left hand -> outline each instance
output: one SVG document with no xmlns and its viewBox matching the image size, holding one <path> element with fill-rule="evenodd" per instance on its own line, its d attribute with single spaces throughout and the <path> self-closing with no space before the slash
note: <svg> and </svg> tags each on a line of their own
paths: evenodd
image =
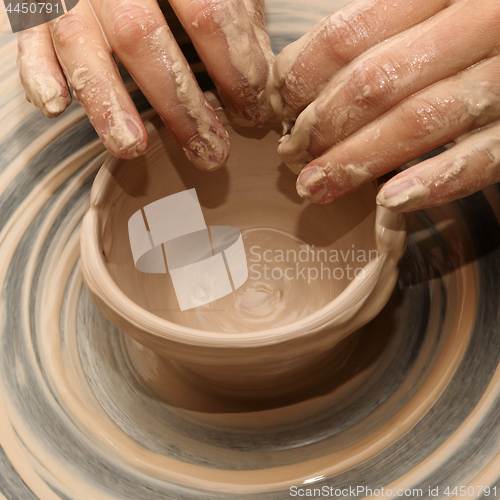
<svg viewBox="0 0 500 500">
<path fill-rule="evenodd" d="M 276 60 L 273 77 L 274 93 L 273 106 L 291 133 L 283 137 L 279 149 L 282 158 L 299 176 L 296 189 L 301 196 L 315 203 L 328 203 L 420 156 L 450 142 L 455 142 L 455 146 L 435 157 L 403 171 L 386 183 L 377 198 L 379 204 L 396 211 L 407 211 L 436 206 L 473 193 L 500 180 L 500 2 L 496 0 L 414 0 L 410 2 L 395 2 L 391 0 L 356 0 L 344 8 L 321 21 L 312 31 L 283 51 Z"/>
<path fill-rule="evenodd" d="M 157 0 L 80 0 L 76 6 L 65 14 L 47 23 L 19 32 L 18 66 L 27 98 L 49 117 L 59 116 L 71 102 L 68 84 L 72 86 L 75 96 L 85 109 L 92 124 L 108 150 L 117 157 L 130 159 L 145 153 L 148 141 L 147 131 L 121 77 L 113 55 L 118 56 L 192 163 L 202 170 L 214 170 L 226 164 L 230 150 L 229 137 L 199 86 L 165 19 Z M 267 120 L 270 110 L 265 92 L 269 71 L 273 57 L 264 24 L 264 0 L 169 0 L 218 89 L 222 100 L 239 124 L 251 126 L 262 124 Z"/>
</svg>

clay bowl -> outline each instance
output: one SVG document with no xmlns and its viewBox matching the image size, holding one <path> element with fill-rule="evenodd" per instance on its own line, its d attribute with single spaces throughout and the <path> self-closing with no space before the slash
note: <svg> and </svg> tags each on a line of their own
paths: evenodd
<svg viewBox="0 0 500 500">
<path fill-rule="evenodd" d="M 276 152 L 279 130 L 274 124 L 255 130 L 242 129 L 231 125 L 220 107 L 217 113 L 230 134 L 232 150 L 227 167 L 215 172 L 201 172 L 190 164 L 158 118 L 152 118 L 149 124 L 150 146 L 145 157 L 127 161 L 108 157 L 97 175 L 91 193 L 91 206 L 83 221 L 81 236 L 81 268 L 85 284 L 92 299 L 106 317 L 131 337 L 132 357 L 147 365 L 171 363 L 186 376 L 211 390 L 247 396 L 273 396 L 302 388 L 340 367 L 347 359 L 357 337 L 351 334 L 378 314 L 389 298 L 398 277 L 397 264 L 405 249 L 407 234 L 405 217 L 391 213 L 375 204 L 377 185 L 371 184 L 336 202 L 326 205 L 313 205 L 299 198 L 295 191 L 295 177 L 281 162 Z M 211 303 L 181 311 L 169 273 L 152 274 L 138 271 L 134 263 L 129 236 L 128 222 L 131 217 L 154 201 L 195 188 L 207 226 L 232 226 L 241 232 L 248 266 L 248 280 L 233 292 Z"/>
</svg>

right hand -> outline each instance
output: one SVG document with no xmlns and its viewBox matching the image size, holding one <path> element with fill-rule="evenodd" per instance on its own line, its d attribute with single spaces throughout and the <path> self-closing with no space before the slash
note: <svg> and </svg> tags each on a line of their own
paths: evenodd
<svg viewBox="0 0 500 500">
<path fill-rule="evenodd" d="M 284 50 L 277 58 L 273 73 L 274 93 L 273 106 L 282 113 L 290 133 L 283 138 L 278 151 L 284 162 L 298 174 L 297 187 L 299 195 L 314 203 L 328 203 L 439 147 L 454 142 L 454 146 L 398 174 L 387 182 L 378 194 L 377 202 L 390 210 L 406 212 L 440 205 L 471 194 L 500 180 L 500 2 L 496 0 L 417 0 L 397 2 L 390 0 L 356 0 L 324 19 L 308 34 Z"/>
</svg>

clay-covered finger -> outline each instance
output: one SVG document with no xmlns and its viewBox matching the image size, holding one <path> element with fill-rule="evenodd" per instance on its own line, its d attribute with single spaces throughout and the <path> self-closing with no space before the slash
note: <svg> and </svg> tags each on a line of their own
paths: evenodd
<svg viewBox="0 0 500 500">
<path fill-rule="evenodd" d="M 97 21 L 87 0 L 81 0 L 76 7 L 63 16 L 49 23 L 55 50 L 70 84 L 73 88 L 75 96 L 85 109 L 90 120 L 108 150 L 113 154 L 122 158 L 132 158 L 143 154 L 147 147 L 147 133 L 138 113 L 122 81 L 111 53 Z"/>
<path fill-rule="evenodd" d="M 500 118 L 500 56 L 495 56 L 455 76 L 438 83 L 407 99 L 387 114 L 365 127 L 312 162 L 301 171 L 297 183 L 297 189 L 301 196 L 318 203 L 327 203 L 354 190 L 362 184 L 370 181 L 438 147 L 451 142 L 470 131 L 494 122 Z"/>
<path fill-rule="evenodd" d="M 298 119 L 291 133 L 284 137 L 279 152 L 285 163 L 296 171 L 332 146 L 338 143 L 391 109 L 406 98 L 434 83 L 449 77 L 499 52 L 500 44 L 494 43 L 498 38 L 498 25 L 491 19 L 478 24 L 469 22 L 478 6 L 472 2 L 459 2 L 437 14 L 431 19 L 381 44 L 359 58 L 333 78 L 318 99 L 305 109 Z M 484 9 L 500 14 L 500 4 L 495 0 L 484 0 Z M 462 34 L 458 38 L 457 31 Z"/>
<path fill-rule="evenodd" d="M 261 0 L 253 1 L 247 0 L 248 10 L 243 0 L 196 0 L 188 2 L 181 0 L 172 0 L 171 3 L 216 86 L 223 101 L 238 123 L 249 126 L 263 123 L 269 119 L 271 110 L 266 95 L 266 87 L 270 69 L 271 57 L 270 50 L 262 50 L 266 47 L 265 32 Z"/>
<path fill-rule="evenodd" d="M 317 97 L 331 79 L 337 72 L 373 46 L 426 20 L 449 4 L 448 0 L 421 1 L 412 2 L 410 9 L 398 3 L 385 0 L 355 0 L 324 19 L 302 38 L 288 46 L 277 57 L 271 80 L 273 108 L 286 122 L 292 123 L 300 112 Z"/>
<path fill-rule="evenodd" d="M 206 98 L 199 88 L 193 74 L 172 35 L 156 0 L 145 0 L 140 3 L 134 0 L 122 0 L 118 2 L 111 0 L 92 0 L 92 5 L 99 19 L 110 45 L 123 63 L 191 161 L 199 168 L 210 171 L 226 164 L 230 149 L 228 135 L 218 120 Z"/>
<path fill-rule="evenodd" d="M 27 100 L 32 103 L 49 118 L 57 117 L 71 104 L 71 97 L 66 80 L 55 53 L 48 25 L 43 24 L 32 28 L 20 31 L 18 35 L 18 55 L 17 62 L 21 81 L 24 87 Z"/>
<path fill-rule="evenodd" d="M 275 56 L 271 46 L 271 41 L 266 29 L 265 14 L 265 0 L 243 0 L 245 5 L 246 10 L 250 19 L 253 24 L 256 36 L 267 62 L 269 70 L 270 71 L 275 60 Z"/>
<path fill-rule="evenodd" d="M 377 198 L 378 203 L 391 210 L 404 212 L 438 206 L 474 193 L 491 185 L 500 182 L 500 121 L 491 126 L 472 134 L 452 148 L 432 159 L 423 162 L 406 170 L 392 179 L 382 188 Z"/>
</svg>

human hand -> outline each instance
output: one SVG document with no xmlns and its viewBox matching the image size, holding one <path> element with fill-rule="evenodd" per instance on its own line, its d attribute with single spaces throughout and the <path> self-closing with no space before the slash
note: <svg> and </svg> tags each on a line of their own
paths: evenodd
<svg viewBox="0 0 500 500">
<path fill-rule="evenodd" d="M 285 49 L 276 59 L 271 83 L 274 88 L 272 102 L 276 112 L 282 116 L 285 127 L 292 132 L 282 138 L 278 151 L 285 163 L 299 175 L 296 189 L 302 197 L 316 203 L 327 203 L 440 146 L 455 142 L 453 147 L 435 157 L 405 170 L 388 181 L 379 193 L 377 202 L 391 210 L 407 211 L 436 206 L 473 193 L 500 180 L 500 2 L 496 0 L 418 0 L 399 2 L 384 0 L 355 0 L 344 8 L 321 21 L 311 32 Z"/>
<path fill-rule="evenodd" d="M 93 125 L 109 151 L 120 158 L 132 158 L 145 153 L 148 139 L 145 127 L 120 77 L 113 53 L 118 56 L 191 161 L 200 169 L 213 170 L 226 163 L 230 148 L 228 136 L 197 83 L 171 32 L 156 0 L 80 0 L 77 6 L 63 16 L 47 24 L 20 32 L 18 65 L 27 98 L 49 117 L 60 115 L 71 101 L 68 83 L 73 87 L 75 97 L 85 109 Z M 221 98 L 240 124 L 253 125 L 266 122 L 270 110 L 265 92 L 269 71 L 273 58 L 264 23 L 264 0 L 170 0 L 172 6 L 219 90 Z"/>
</svg>

